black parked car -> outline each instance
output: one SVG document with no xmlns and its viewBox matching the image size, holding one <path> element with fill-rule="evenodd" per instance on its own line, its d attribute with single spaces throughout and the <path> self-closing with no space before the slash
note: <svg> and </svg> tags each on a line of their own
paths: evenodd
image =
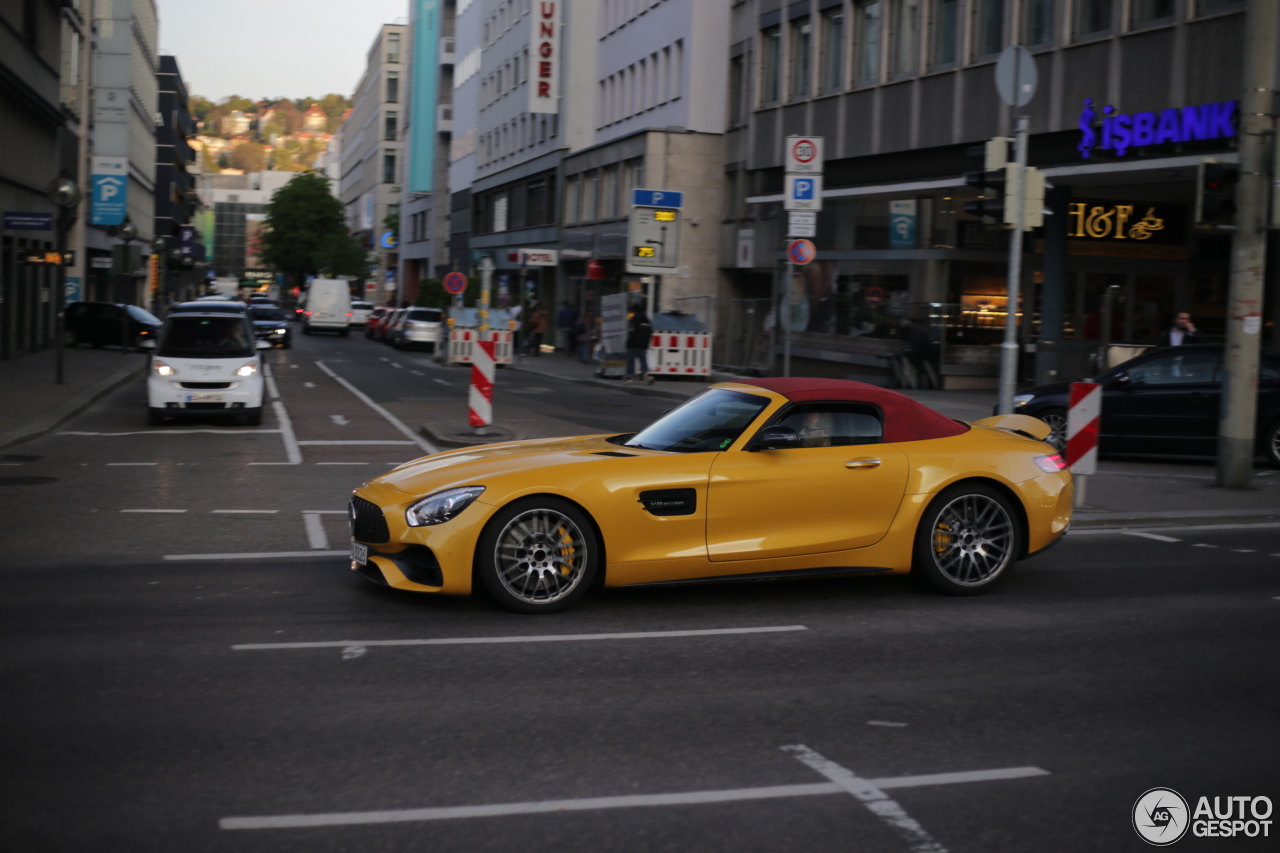
<svg viewBox="0 0 1280 853">
<path fill-rule="evenodd" d="M 116 346 L 137 347 L 143 342 L 155 338 L 162 324 L 160 320 L 139 306 L 101 302 L 74 302 L 65 308 L 64 342 L 68 346 L 87 344 L 97 347 L 112 345 Z"/>
<path fill-rule="evenodd" d="M 249 315 L 254 327 L 257 338 L 283 348 L 292 348 L 292 335 L 290 323 L 284 312 L 277 307 L 251 304 L 249 308 Z"/>
<path fill-rule="evenodd" d="M 1223 346 L 1205 344 L 1155 349 L 1109 370 L 1095 380 L 1103 387 L 1099 443 L 1100 453 L 1145 453 L 1216 456 L 1223 377 Z M 1258 450 L 1272 466 L 1280 467 L 1280 351 L 1263 349 L 1260 366 L 1257 410 Z M 1064 449 L 1070 384 L 1064 382 L 1029 389 L 1015 396 L 1015 412 L 1041 418 L 1054 430 L 1048 441 Z"/>
</svg>

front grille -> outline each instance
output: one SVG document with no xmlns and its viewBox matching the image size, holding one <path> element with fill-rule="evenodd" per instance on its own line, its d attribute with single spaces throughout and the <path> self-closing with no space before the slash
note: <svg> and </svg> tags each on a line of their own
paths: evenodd
<svg viewBox="0 0 1280 853">
<path fill-rule="evenodd" d="M 226 404 L 222 402 L 187 402 L 184 408 L 192 410 L 220 410 L 226 408 Z"/>
<path fill-rule="evenodd" d="M 205 390 L 226 389 L 232 386 L 230 382 L 181 382 L 181 387 L 194 390 Z"/>
<path fill-rule="evenodd" d="M 350 526 L 352 538 L 360 542 L 374 544 L 386 543 L 391 539 L 386 520 L 381 509 L 371 502 L 357 496 L 352 498 L 349 509 Z"/>
</svg>

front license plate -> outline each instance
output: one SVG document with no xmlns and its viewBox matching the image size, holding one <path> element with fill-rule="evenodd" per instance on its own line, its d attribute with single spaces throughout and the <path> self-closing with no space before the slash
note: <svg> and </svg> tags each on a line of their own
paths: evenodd
<svg viewBox="0 0 1280 853">
<path fill-rule="evenodd" d="M 351 546 L 350 553 L 353 564 L 365 564 L 368 560 L 368 548 L 366 545 L 352 541 Z"/>
<path fill-rule="evenodd" d="M 186 402 L 224 402 L 224 395 L 219 393 L 190 393 L 186 395 Z"/>
</svg>

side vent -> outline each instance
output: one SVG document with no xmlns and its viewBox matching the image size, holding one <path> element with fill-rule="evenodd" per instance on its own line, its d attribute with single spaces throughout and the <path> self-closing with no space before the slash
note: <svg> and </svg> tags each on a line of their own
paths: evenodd
<svg viewBox="0 0 1280 853">
<path fill-rule="evenodd" d="M 693 515 L 696 511 L 696 491 L 691 488 L 682 488 L 678 489 L 653 490 L 641 492 L 639 496 L 639 501 L 648 512 L 656 516 L 667 517 Z"/>
<path fill-rule="evenodd" d="M 636 454 L 612 451 L 604 451 L 602 452 L 597 452 L 591 455 L 595 455 L 611 457 L 632 457 L 638 455 Z"/>
</svg>

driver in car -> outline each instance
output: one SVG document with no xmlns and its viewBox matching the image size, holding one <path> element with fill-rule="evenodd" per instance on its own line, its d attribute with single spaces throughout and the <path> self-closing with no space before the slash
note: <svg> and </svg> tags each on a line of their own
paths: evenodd
<svg viewBox="0 0 1280 853">
<path fill-rule="evenodd" d="M 822 412 L 812 412 L 806 415 L 797 433 L 802 447 L 808 447 L 831 446 L 831 439 L 834 429 L 834 418 L 830 413 Z"/>
</svg>

